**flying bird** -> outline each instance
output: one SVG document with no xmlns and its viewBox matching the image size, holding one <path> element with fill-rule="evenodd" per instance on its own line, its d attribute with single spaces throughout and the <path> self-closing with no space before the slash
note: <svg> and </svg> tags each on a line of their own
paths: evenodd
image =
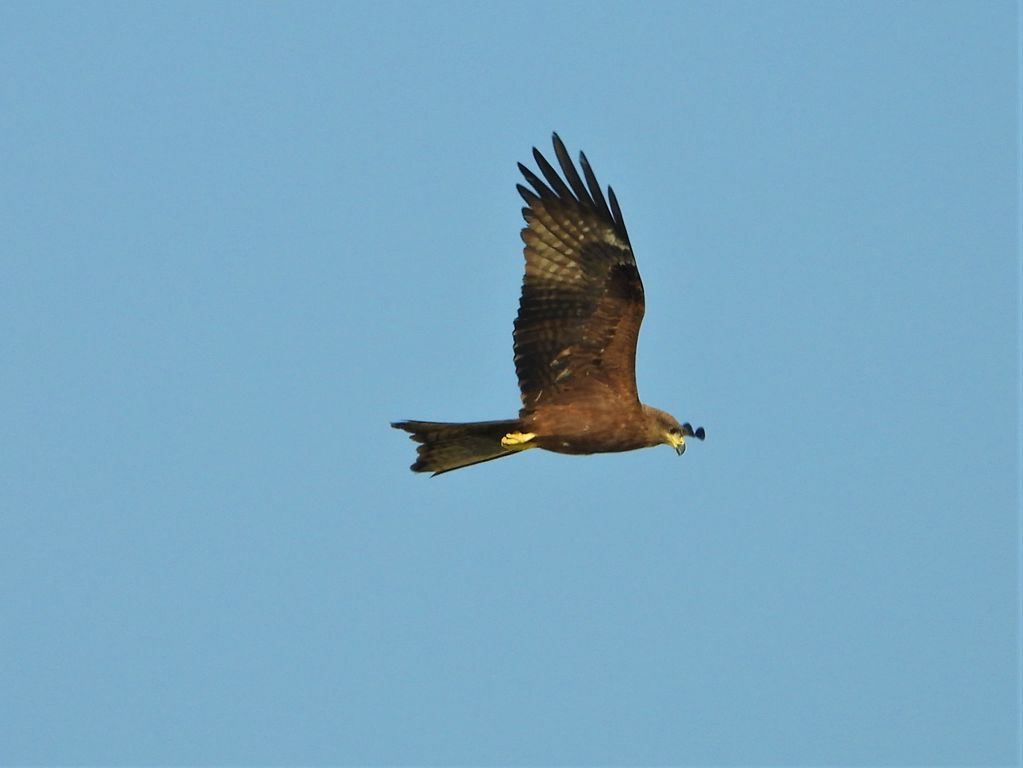
<svg viewBox="0 0 1023 768">
<path fill-rule="evenodd" d="M 645 307 L 643 286 L 618 201 L 610 186 L 606 200 L 584 153 L 580 153 L 581 178 L 560 138 L 555 132 L 552 145 L 564 178 L 535 147 L 532 153 L 543 179 L 519 162 L 518 167 L 529 187 L 516 185 L 527 206 L 522 209 L 525 270 L 518 315 L 514 325 L 514 359 L 522 401 L 518 419 L 465 423 L 406 421 L 392 423 L 392 427 L 407 431 L 419 445 L 412 471 L 439 474 L 535 448 L 566 454 L 621 452 L 667 443 L 680 455 L 686 450 L 686 436 L 704 440 L 706 430 L 679 422 L 669 414 L 640 402 L 634 375 L 638 335 Z"/>
</svg>

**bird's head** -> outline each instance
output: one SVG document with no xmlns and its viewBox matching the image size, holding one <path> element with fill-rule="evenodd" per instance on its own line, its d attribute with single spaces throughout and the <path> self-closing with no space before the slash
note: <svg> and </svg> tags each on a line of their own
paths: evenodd
<svg viewBox="0 0 1023 768">
<path fill-rule="evenodd" d="M 656 435 L 656 442 L 666 444 L 674 448 L 678 455 L 682 455 L 686 449 L 685 437 L 694 437 L 702 441 L 707 436 L 702 426 L 695 429 L 688 422 L 680 424 L 674 417 L 667 413 L 651 407 L 643 405 L 644 409 Z"/>
</svg>

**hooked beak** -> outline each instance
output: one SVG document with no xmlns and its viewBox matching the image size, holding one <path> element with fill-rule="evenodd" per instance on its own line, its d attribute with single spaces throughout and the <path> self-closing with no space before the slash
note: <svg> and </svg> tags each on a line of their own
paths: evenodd
<svg viewBox="0 0 1023 768">
<path fill-rule="evenodd" d="M 667 443 L 676 450 L 676 453 L 680 456 L 685 453 L 686 449 L 685 437 L 693 437 L 700 440 L 704 440 L 706 435 L 704 428 L 702 426 L 695 429 L 688 423 L 684 423 L 682 426 L 681 434 L 675 435 L 670 432 L 666 433 Z"/>
</svg>

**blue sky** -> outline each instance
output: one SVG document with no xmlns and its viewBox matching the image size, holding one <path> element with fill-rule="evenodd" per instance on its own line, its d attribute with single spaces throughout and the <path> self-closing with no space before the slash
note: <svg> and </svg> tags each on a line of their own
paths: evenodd
<svg viewBox="0 0 1023 768">
<path fill-rule="evenodd" d="M 346 764 L 1009 765 L 1019 760 L 1019 263 L 1017 3 L 656 3 L 646 4 L 6 4 L 0 7 L 0 205 L 0 577 L 0 764 Z M 513 417 L 519 404 L 510 347 L 522 267 L 517 163 L 556 131 L 617 191 L 646 285 L 647 311 L 637 362 L 641 397 L 709 431 L 680 459 L 668 448 L 582 458 L 535 452 L 431 479 L 408 472 L 415 447 L 387 424 L 396 419 L 476 420 Z"/>
</svg>

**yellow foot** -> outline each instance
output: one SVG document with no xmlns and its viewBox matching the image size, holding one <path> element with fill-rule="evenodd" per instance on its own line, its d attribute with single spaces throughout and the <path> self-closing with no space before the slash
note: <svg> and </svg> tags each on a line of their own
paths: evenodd
<svg viewBox="0 0 1023 768">
<path fill-rule="evenodd" d="M 536 437 L 535 433 L 531 433 L 511 432 L 502 437 L 501 442 L 502 447 L 512 449 L 523 450 L 534 446 L 527 445 L 527 443 Z"/>
</svg>

